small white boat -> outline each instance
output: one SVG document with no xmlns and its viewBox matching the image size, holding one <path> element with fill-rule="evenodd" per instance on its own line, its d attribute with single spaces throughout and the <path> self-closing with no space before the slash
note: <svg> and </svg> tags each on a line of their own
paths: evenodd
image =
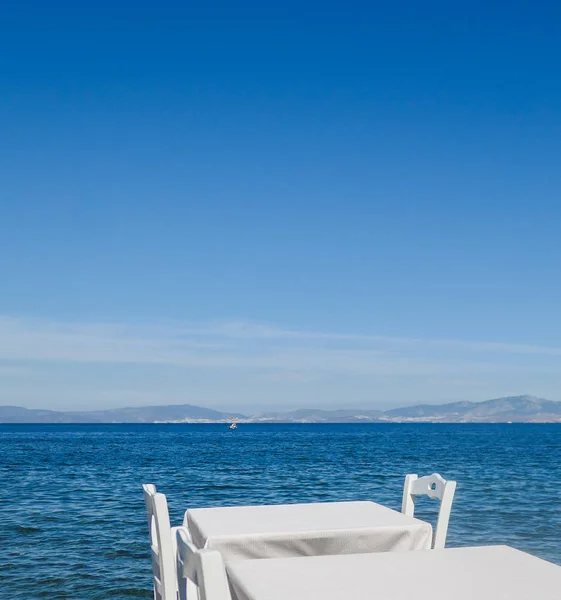
<svg viewBox="0 0 561 600">
<path fill-rule="evenodd" d="M 231 423 L 229 427 L 231 429 L 236 429 L 237 427 L 237 425 L 235 421 Z"/>
</svg>

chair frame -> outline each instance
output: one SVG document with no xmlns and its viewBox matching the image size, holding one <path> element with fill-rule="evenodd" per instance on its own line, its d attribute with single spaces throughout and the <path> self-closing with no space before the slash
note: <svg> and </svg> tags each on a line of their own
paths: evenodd
<svg viewBox="0 0 561 600">
<path fill-rule="evenodd" d="M 144 498 L 146 507 L 150 537 L 154 593 L 154 600 L 177 600 L 177 579 L 175 569 L 175 555 L 176 551 L 175 540 L 175 533 L 176 527 L 171 528 L 166 495 L 158 493 L 154 484 L 143 484 Z"/>
<path fill-rule="evenodd" d="M 437 473 L 433 473 L 432 475 L 419 478 L 417 474 L 408 474 L 405 479 L 402 503 L 402 513 L 408 516 L 414 516 L 415 500 L 415 496 L 422 495 L 426 495 L 432 499 L 438 498 L 440 501 L 440 505 L 434 537 L 431 547 L 435 549 L 444 548 L 446 540 L 451 509 L 456 487 L 456 481 L 448 481 L 443 478 Z"/>
<path fill-rule="evenodd" d="M 176 538 L 176 564 L 178 596 L 179 600 L 231 600 L 231 596 L 222 555 L 217 550 L 203 549 L 197 549 L 192 542 L 188 529 L 184 527 L 178 527 L 175 532 Z"/>
</svg>

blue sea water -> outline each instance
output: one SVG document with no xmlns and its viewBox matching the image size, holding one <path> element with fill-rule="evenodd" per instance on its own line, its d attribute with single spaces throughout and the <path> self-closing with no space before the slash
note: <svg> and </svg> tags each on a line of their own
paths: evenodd
<svg viewBox="0 0 561 600">
<path fill-rule="evenodd" d="M 405 473 L 428 474 L 435 471 L 458 482 L 447 545 L 508 544 L 561 564 L 561 425 L 440 424 L 288 425 L 241 425 L 234 432 L 222 425 L 0 425 L 0 597 L 13 599 L 48 598 L 52 599 L 151 598 L 151 567 L 141 483 L 152 482 L 168 496 L 172 524 L 179 524 L 186 508 L 202 506 L 372 499 L 399 510 Z M 428 499 L 419 506 L 421 518 L 432 519 L 438 504 Z"/>
</svg>

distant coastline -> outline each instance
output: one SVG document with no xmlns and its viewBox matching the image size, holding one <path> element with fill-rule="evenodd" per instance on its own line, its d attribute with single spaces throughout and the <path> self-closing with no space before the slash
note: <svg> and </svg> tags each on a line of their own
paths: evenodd
<svg viewBox="0 0 561 600">
<path fill-rule="evenodd" d="M 190 423 L 225 423 L 234 420 L 243 423 L 454 423 L 561 423 L 561 402 L 548 400 L 528 395 L 520 395 L 493 399 L 480 402 L 458 402 L 439 405 L 419 405 L 388 410 L 346 409 L 335 410 L 305 409 L 283 412 L 275 412 L 246 415 L 234 412 L 229 413 L 187 404 L 160 406 L 134 407 L 107 410 L 87 411 L 56 411 L 26 408 L 17 406 L 0 406 L 0 423 Z"/>
</svg>

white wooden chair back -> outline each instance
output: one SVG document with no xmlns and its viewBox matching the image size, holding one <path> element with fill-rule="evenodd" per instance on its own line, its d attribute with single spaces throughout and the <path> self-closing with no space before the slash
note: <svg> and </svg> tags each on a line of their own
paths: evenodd
<svg viewBox="0 0 561 600">
<path fill-rule="evenodd" d="M 144 484 L 143 488 L 150 535 L 154 593 L 154 600 L 176 600 L 177 596 L 175 565 L 175 542 L 173 536 L 175 528 L 171 529 L 167 501 L 165 495 L 157 492 L 155 486 L 151 484 Z"/>
<path fill-rule="evenodd" d="M 176 545 L 177 549 L 176 560 L 177 584 L 179 600 L 232 600 L 222 556 L 217 550 L 203 549 L 198 549 L 193 545 L 187 527 L 177 527 L 176 532 Z"/>
<path fill-rule="evenodd" d="M 419 478 L 417 474 L 408 474 L 405 480 L 402 504 L 402 513 L 413 517 L 415 505 L 415 496 L 422 495 L 426 495 L 433 499 L 438 498 L 440 501 L 440 505 L 432 548 L 444 548 L 446 539 L 452 504 L 456 487 L 456 481 L 446 481 L 439 474 L 435 473 L 431 475 Z"/>
</svg>

